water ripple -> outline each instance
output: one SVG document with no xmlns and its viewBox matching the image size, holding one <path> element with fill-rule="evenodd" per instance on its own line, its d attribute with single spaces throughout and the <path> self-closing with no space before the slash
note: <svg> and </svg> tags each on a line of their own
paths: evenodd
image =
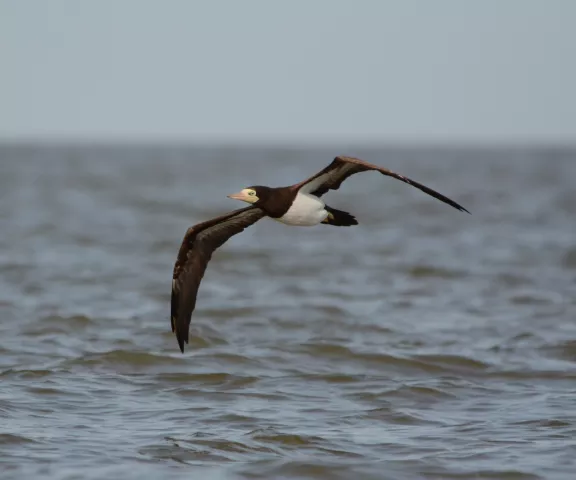
<svg viewBox="0 0 576 480">
<path fill-rule="evenodd" d="M 404 173 L 456 198 L 474 213 L 463 216 L 407 186 L 376 175 L 355 176 L 340 189 L 325 196 L 330 205 L 357 215 L 359 227 L 294 229 L 266 219 L 234 237 L 213 255 L 200 289 L 186 353 L 180 354 L 169 322 L 171 269 L 183 234 L 189 226 L 238 206 L 224 197 L 233 188 L 251 183 L 249 172 L 263 172 L 262 183 L 278 184 L 306 177 L 335 153 L 329 150 L 160 147 L 0 147 L 0 381 L 0 446 L 6 478 L 201 478 L 210 480 L 279 479 L 572 479 L 576 454 L 575 386 L 576 376 L 576 252 L 574 241 L 576 155 L 571 149 L 554 154 L 547 150 L 442 150 L 361 149 L 353 154 L 376 161 L 384 158 Z"/>
</svg>

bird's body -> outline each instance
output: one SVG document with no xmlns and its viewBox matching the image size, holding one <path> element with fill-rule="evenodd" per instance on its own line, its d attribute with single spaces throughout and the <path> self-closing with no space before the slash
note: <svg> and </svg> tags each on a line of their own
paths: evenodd
<svg viewBox="0 0 576 480">
<path fill-rule="evenodd" d="M 182 242 L 174 268 L 172 285 L 171 318 L 172 330 L 176 335 L 180 349 L 184 352 L 184 343 L 188 343 L 189 327 L 191 316 L 196 304 L 197 293 L 208 263 L 214 251 L 225 243 L 230 237 L 239 233 L 262 218 L 267 216 L 289 226 L 313 226 L 321 224 L 336 226 L 351 226 L 359 224 L 354 216 L 346 212 L 329 207 L 321 198 L 328 190 L 337 190 L 345 179 L 354 174 L 372 170 L 397 179 L 411 185 L 459 210 L 469 212 L 457 203 L 432 189 L 386 169 L 352 157 L 339 156 L 335 158 L 331 164 L 315 175 L 304 181 L 290 186 L 274 188 L 263 186 L 247 187 L 240 192 L 227 197 L 249 203 L 249 206 L 198 224 L 188 229 Z"/>
<path fill-rule="evenodd" d="M 287 225 L 296 226 L 314 226 L 320 224 L 328 217 L 329 213 L 325 208 L 325 204 L 319 197 L 298 191 L 292 203 L 284 215 L 276 219 L 278 221 Z"/>
</svg>

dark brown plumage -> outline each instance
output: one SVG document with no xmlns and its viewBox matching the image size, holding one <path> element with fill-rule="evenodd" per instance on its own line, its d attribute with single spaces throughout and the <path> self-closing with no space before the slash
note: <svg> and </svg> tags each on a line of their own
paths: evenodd
<svg viewBox="0 0 576 480">
<path fill-rule="evenodd" d="M 281 218 L 288 210 L 292 204 L 298 192 L 292 186 L 275 188 L 257 185 L 246 188 L 256 190 L 259 199 L 253 205 L 262 209 L 270 218 Z"/>
<path fill-rule="evenodd" d="M 214 251 L 221 246 L 231 237 L 239 233 L 265 216 L 278 219 L 292 225 L 312 225 L 320 223 L 336 226 L 349 226 L 358 224 L 354 216 L 323 204 L 316 197 L 320 197 L 330 190 L 337 190 L 345 179 L 357 173 L 373 170 L 402 181 L 413 186 L 461 211 L 470 212 L 449 198 L 415 181 L 386 169 L 352 157 L 338 156 L 324 169 L 303 182 L 286 187 L 273 188 L 262 186 L 251 187 L 229 197 L 249 202 L 251 206 L 237 210 L 196 225 L 188 229 L 182 242 L 173 271 L 171 306 L 171 322 L 172 330 L 176 335 L 180 350 L 184 353 L 184 344 L 188 342 L 191 317 L 195 307 L 198 290 L 208 264 Z M 300 204 L 294 199 L 302 197 L 299 193 L 307 194 L 301 205 L 320 204 L 320 212 L 316 205 L 314 215 L 322 214 L 321 218 L 308 223 L 295 223 L 294 216 L 287 215 L 293 205 Z M 299 207 L 298 215 L 302 215 L 306 207 Z"/>
<path fill-rule="evenodd" d="M 326 168 L 304 181 L 291 187 L 298 190 L 302 189 L 315 196 L 320 197 L 330 190 L 338 190 L 343 181 L 355 174 L 372 170 L 377 171 L 384 175 L 392 177 L 411 185 L 461 211 L 469 213 L 469 211 L 457 203 L 443 195 L 421 184 L 399 174 L 393 172 L 385 168 L 377 166 L 353 157 L 338 156 Z"/>
<path fill-rule="evenodd" d="M 189 337 L 189 326 L 191 319 L 191 315 L 195 307 L 198 289 L 213 252 L 227 241 L 230 237 L 241 232 L 246 228 L 259 220 L 265 215 L 263 211 L 257 207 L 249 206 L 196 225 L 188 229 L 182 242 L 174 268 L 173 273 L 171 304 L 171 320 L 172 332 L 175 332 L 180 349 L 184 353 L 184 343 L 188 343 Z"/>
</svg>

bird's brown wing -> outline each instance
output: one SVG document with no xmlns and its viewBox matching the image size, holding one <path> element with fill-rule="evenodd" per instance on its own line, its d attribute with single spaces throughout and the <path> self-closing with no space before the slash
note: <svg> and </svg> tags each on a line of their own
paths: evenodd
<svg viewBox="0 0 576 480">
<path fill-rule="evenodd" d="M 345 179 L 357 173 L 374 170 L 391 177 L 395 178 L 415 187 L 437 199 L 461 211 L 470 212 L 466 209 L 454 201 L 430 188 L 417 182 L 382 167 L 377 166 L 356 158 L 343 156 L 337 156 L 327 167 L 313 176 L 306 180 L 297 184 L 292 187 L 304 192 L 320 197 L 330 190 L 337 190 Z"/>
<path fill-rule="evenodd" d="M 208 263 L 214 251 L 221 246 L 231 237 L 239 233 L 265 216 L 264 211 L 251 205 L 191 227 L 186 232 L 175 263 L 173 274 L 171 304 L 171 322 L 172 330 L 176 335 L 180 350 L 184 353 L 184 343 L 188 343 L 190 322 L 192 313 L 195 308 L 197 293 Z"/>
</svg>

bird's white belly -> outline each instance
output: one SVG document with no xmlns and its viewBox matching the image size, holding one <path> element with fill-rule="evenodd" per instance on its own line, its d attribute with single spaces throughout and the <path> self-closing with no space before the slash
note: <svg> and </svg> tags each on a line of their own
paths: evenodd
<svg viewBox="0 0 576 480">
<path fill-rule="evenodd" d="M 325 204 L 322 200 L 315 196 L 299 192 L 289 210 L 281 217 L 276 220 L 288 225 L 301 226 L 313 226 L 319 224 L 327 217 L 328 213 L 325 209 Z"/>
</svg>

